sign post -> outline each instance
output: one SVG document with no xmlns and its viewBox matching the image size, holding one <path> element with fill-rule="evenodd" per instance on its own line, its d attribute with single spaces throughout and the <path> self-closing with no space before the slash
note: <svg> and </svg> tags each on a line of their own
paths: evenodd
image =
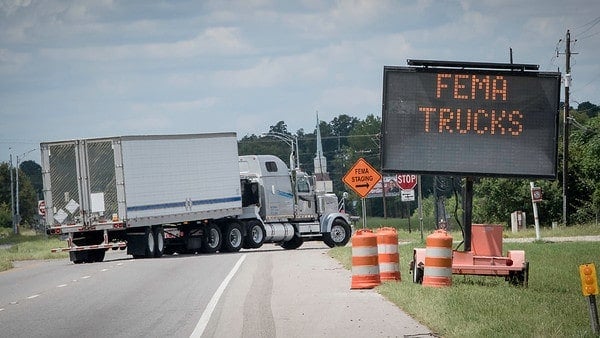
<svg viewBox="0 0 600 338">
<path fill-rule="evenodd" d="M 364 229 L 366 226 L 366 217 L 365 198 L 375 185 L 382 177 L 380 173 L 370 165 L 367 161 L 362 158 L 359 158 L 342 179 L 344 183 L 354 190 L 361 198 L 362 205 L 363 227 Z"/>
<path fill-rule="evenodd" d="M 534 220 L 536 235 L 536 240 L 540 241 L 541 237 L 540 234 L 539 221 L 537 203 L 541 201 L 542 201 L 542 197 L 541 188 L 535 187 L 533 182 L 530 182 L 530 184 L 532 200 L 534 216 Z"/>
<path fill-rule="evenodd" d="M 596 334 L 600 334 L 600 327 L 595 296 L 599 294 L 598 285 L 597 275 L 595 265 L 594 263 L 587 263 L 579 266 L 579 271 L 581 280 L 582 290 L 583 297 L 587 297 L 590 315 L 590 319 L 592 331 Z"/>
</svg>

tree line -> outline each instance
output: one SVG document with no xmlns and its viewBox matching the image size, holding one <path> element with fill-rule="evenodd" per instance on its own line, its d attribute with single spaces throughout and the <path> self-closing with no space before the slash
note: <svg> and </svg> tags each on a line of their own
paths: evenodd
<svg viewBox="0 0 600 338">
<path fill-rule="evenodd" d="M 568 207 L 569 223 L 582 223 L 599 222 L 600 212 L 600 106 L 584 101 L 575 108 L 570 106 L 570 120 L 568 181 L 569 191 Z M 360 207 L 360 203 L 352 203 L 360 199 L 342 183 L 342 178 L 360 156 L 376 168 L 380 168 L 380 140 L 381 118 L 372 114 L 361 120 L 342 113 L 328 123 L 323 121 L 319 124 L 324 155 L 327 159 L 328 171 L 333 181 L 334 191 L 339 197 L 344 192 L 350 192 L 350 204 Z M 524 211 L 531 214 L 533 209 L 531 200 L 529 179 L 507 178 L 477 178 L 474 186 L 473 223 L 489 223 L 510 224 L 510 214 L 515 211 Z M 462 216 L 462 198 L 464 179 L 460 177 L 423 175 L 421 188 L 425 199 L 423 209 L 426 217 L 435 219 L 435 206 L 441 201 L 446 205 L 448 217 Z M 542 187 L 544 199 L 538 206 L 539 216 L 542 223 L 548 225 L 555 221 L 560 222 L 562 218 L 562 134 L 558 140 L 557 180 L 535 180 L 536 186 Z M 300 167 L 311 174 L 316 150 L 316 128 L 309 133 L 301 129 L 292 134 L 283 120 L 269 127 L 268 131 L 283 134 L 298 140 Z M 241 155 L 256 154 L 275 154 L 287 163 L 291 149 L 278 139 L 248 134 L 239 141 L 239 151 Z M 407 217 L 416 213 L 417 203 L 401 202 L 399 197 L 386 197 L 385 209 L 382 198 L 369 198 L 368 214 L 372 216 Z M 355 214 L 360 215 L 360 210 L 354 209 Z M 565 106 L 561 104 L 561 115 Z M 562 121 L 559 130 L 563 130 Z"/>
<path fill-rule="evenodd" d="M 570 110 L 571 120 L 569 143 L 568 185 L 569 189 L 568 211 L 570 223 L 581 223 L 598 222 L 600 215 L 600 107 L 589 102 L 585 102 Z M 345 114 L 341 114 L 328 122 L 320 121 L 319 126 L 322 139 L 323 154 L 327 159 L 328 172 L 333 182 L 334 192 L 339 196 L 348 191 L 351 199 L 346 203 L 354 214 L 360 215 L 359 197 L 343 184 L 342 178 L 353 164 L 362 157 L 376 168 L 380 168 L 380 143 L 381 117 L 371 114 L 362 119 Z M 502 178 L 480 178 L 475 180 L 473 207 L 473 223 L 494 223 L 509 224 L 512 211 L 525 211 L 529 214 L 532 209 L 528 179 Z M 462 190 L 464 183 L 462 177 L 436 176 L 423 175 L 421 188 L 425 199 L 424 206 L 425 216 L 434 217 L 434 206 L 440 199 L 445 202 L 449 215 L 461 213 Z M 34 225 L 37 221 L 37 200 L 43 198 L 42 193 L 41 167 L 33 161 L 25 161 L 19 165 L 19 206 L 23 224 Z M 541 223 L 546 225 L 562 219 L 562 168 L 559 164 L 557 180 L 536 180 L 536 185 L 543 189 L 544 200 L 538 206 Z M 285 121 L 279 121 L 269 127 L 268 132 L 281 134 L 297 140 L 300 169 L 313 173 L 313 163 L 316 152 L 316 126 L 310 131 L 300 129 L 294 132 L 289 131 Z M 280 139 L 251 134 L 238 139 L 239 155 L 270 154 L 279 156 L 287 165 L 292 148 Z M 399 197 L 387 197 L 384 210 L 382 198 L 370 198 L 368 216 L 406 217 L 416 212 L 416 203 L 401 202 Z M 0 163 L 0 226 L 12 227 L 10 176 L 9 163 Z M 562 134 L 558 141 L 558 164 L 562 163 Z M 17 173 L 13 171 L 13 182 Z"/>
</svg>

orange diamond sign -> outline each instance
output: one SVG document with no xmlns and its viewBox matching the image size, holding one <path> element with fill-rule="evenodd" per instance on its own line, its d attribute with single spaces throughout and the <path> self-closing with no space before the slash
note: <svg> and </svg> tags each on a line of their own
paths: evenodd
<svg viewBox="0 0 600 338">
<path fill-rule="evenodd" d="M 343 178 L 343 182 L 353 189 L 355 192 L 363 198 L 372 190 L 375 185 L 381 178 L 381 174 L 376 170 L 366 161 L 361 157 L 346 174 Z"/>
</svg>

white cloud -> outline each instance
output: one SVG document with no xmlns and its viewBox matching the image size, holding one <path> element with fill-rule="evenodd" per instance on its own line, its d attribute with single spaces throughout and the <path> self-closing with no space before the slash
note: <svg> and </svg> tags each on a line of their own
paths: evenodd
<svg viewBox="0 0 600 338">
<path fill-rule="evenodd" d="M 213 56 L 236 55 L 252 53 L 253 48 L 242 39 L 239 29 L 231 27 L 215 27 L 207 29 L 190 39 L 170 42 L 113 45 L 69 48 L 43 48 L 40 52 L 42 56 L 54 59 L 60 59 L 101 62 L 113 62 L 121 60 L 132 60 L 182 58 L 188 59 L 200 56 Z"/>
<path fill-rule="evenodd" d="M 13 15 L 15 12 L 21 8 L 23 8 L 27 7 L 31 4 L 31 0 L 1 0 L 0 3 L 0 12 L 2 12 L 7 16 Z"/>
<path fill-rule="evenodd" d="M 20 71 L 24 64 L 26 64 L 31 58 L 29 54 L 25 53 L 15 52 L 5 49 L 0 48 L 0 74 L 16 73 L 16 72 Z"/>
<path fill-rule="evenodd" d="M 326 111 L 348 112 L 357 113 L 376 113 L 380 112 L 381 102 L 381 91 L 376 89 L 360 87 L 336 87 L 325 89 L 316 104 L 321 109 L 326 109 Z M 372 107 L 372 110 L 368 111 L 360 111 L 365 107 Z"/>
<path fill-rule="evenodd" d="M 367 114 L 378 114 L 381 109 L 382 71 L 384 65 L 405 65 L 406 58 L 503 62 L 508 61 L 508 49 L 513 48 L 516 62 L 535 63 L 552 70 L 564 65 L 564 55 L 556 57 L 556 43 L 570 27 L 575 34 L 585 30 L 600 10 L 598 0 L 581 0 L 577 6 L 564 6 L 552 1 L 484 0 L 436 1 L 305 0 L 295 1 L 257 0 L 162 2 L 117 0 L 0 0 L 0 114 L 7 123 L 0 125 L 0 134 L 7 140 L 101 136 L 120 134 L 200 132 L 231 130 L 241 136 L 264 131 L 272 124 L 284 119 L 290 131 L 314 129 L 314 111 L 319 110 L 322 120 L 327 121 L 342 113 L 362 118 Z M 599 104 L 600 70 L 596 56 L 600 50 L 600 34 L 574 43 L 572 98 Z M 22 128 L 33 116 L 42 118 L 41 123 Z M 600 32 L 596 25 L 586 35 Z M 0 161 L 6 157 L 0 146 Z"/>
<path fill-rule="evenodd" d="M 158 103 L 134 103 L 131 107 L 133 112 L 145 114 L 147 113 L 158 112 L 162 114 L 175 115 L 186 113 L 197 113 L 205 111 L 215 105 L 219 99 L 212 97 L 202 99 L 187 101 L 162 102 Z"/>
</svg>

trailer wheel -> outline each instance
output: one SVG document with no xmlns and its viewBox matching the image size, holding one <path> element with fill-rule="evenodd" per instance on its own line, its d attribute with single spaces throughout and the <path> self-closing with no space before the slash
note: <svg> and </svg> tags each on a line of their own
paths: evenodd
<svg viewBox="0 0 600 338">
<path fill-rule="evenodd" d="M 103 261 L 105 257 L 106 249 L 99 249 L 91 252 L 90 253 L 92 262 L 101 262 Z"/>
<path fill-rule="evenodd" d="M 529 262 L 525 262 L 525 264 L 522 270 L 520 271 L 512 271 L 508 274 L 510 275 L 506 277 L 506 279 L 511 285 L 515 286 L 528 287 L 529 271 Z"/>
<path fill-rule="evenodd" d="M 154 230 L 154 238 L 155 242 L 154 257 L 158 258 L 162 257 L 163 254 L 165 250 L 164 237 L 164 230 L 162 226 L 157 226 Z"/>
<path fill-rule="evenodd" d="M 414 260 L 413 260 L 410 265 L 411 271 L 413 275 L 413 282 L 415 283 L 422 284 L 423 280 L 424 272 L 424 268 L 423 264 L 419 263 L 420 264 L 416 264 Z"/>
<path fill-rule="evenodd" d="M 286 249 L 287 250 L 291 250 L 299 248 L 303 243 L 303 238 L 295 234 L 292 238 L 292 239 L 286 242 L 284 242 L 281 244 L 282 248 Z"/>
<path fill-rule="evenodd" d="M 145 231 L 145 235 L 144 236 L 146 240 L 146 245 L 145 256 L 146 258 L 150 258 L 154 257 L 155 251 L 155 241 L 154 234 L 151 228 L 147 227 Z"/>
<path fill-rule="evenodd" d="M 204 235 L 202 237 L 202 242 L 201 251 L 205 253 L 214 253 L 218 251 L 221 247 L 222 243 L 222 234 L 218 226 L 213 223 L 208 223 L 206 226 Z"/>
<path fill-rule="evenodd" d="M 234 221 L 226 223 L 225 228 L 223 246 L 223 250 L 229 252 L 235 252 L 239 251 L 242 247 L 244 241 L 242 229 L 241 225 Z"/>
<path fill-rule="evenodd" d="M 265 231 L 263 226 L 260 221 L 254 220 L 249 222 L 247 226 L 248 230 L 247 236 L 245 237 L 244 244 L 244 248 L 250 248 L 254 249 L 259 248 L 263 245 L 265 237 Z"/>
<path fill-rule="evenodd" d="M 75 264 L 101 262 L 104 260 L 106 249 L 95 249 L 93 250 L 80 251 L 74 252 L 70 252 L 70 260 Z"/>
<path fill-rule="evenodd" d="M 71 251 L 73 252 L 69 252 L 70 258 L 71 261 L 75 264 L 81 264 L 84 262 L 85 256 L 84 257 L 85 252 L 81 252 Z"/>
<path fill-rule="evenodd" d="M 350 239 L 351 235 L 351 229 L 349 225 L 343 220 L 338 218 L 334 220 L 331 229 L 329 233 L 325 233 L 323 239 L 324 243 L 331 248 L 335 246 L 345 246 Z"/>
</svg>

